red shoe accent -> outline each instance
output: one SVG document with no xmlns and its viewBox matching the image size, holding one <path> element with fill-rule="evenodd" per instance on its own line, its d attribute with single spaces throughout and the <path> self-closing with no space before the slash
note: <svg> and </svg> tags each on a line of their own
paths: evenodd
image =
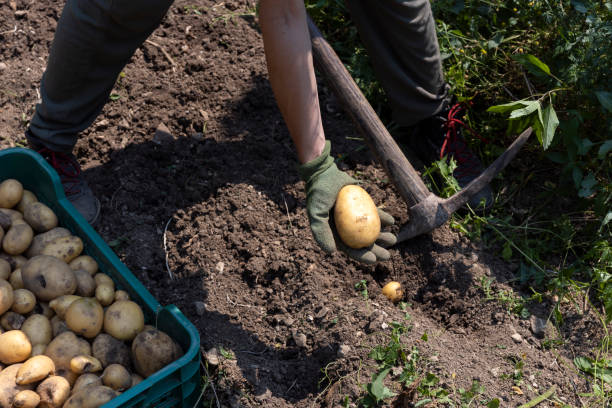
<svg viewBox="0 0 612 408">
<path fill-rule="evenodd" d="M 64 188 L 66 196 L 76 195 L 80 192 L 79 184 L 81 183 L 80 177 L 81 171 L 79 164 L 72 155 L 60 152 L 56 152 L 46 148 L 37 150 L 57 172 Z"/>
</svg>

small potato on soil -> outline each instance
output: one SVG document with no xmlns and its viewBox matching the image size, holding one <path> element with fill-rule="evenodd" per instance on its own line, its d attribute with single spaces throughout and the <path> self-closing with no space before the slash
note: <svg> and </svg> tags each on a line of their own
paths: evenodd
<svg viewBox="0 0 612 408">
<path fill-rule="evenodd" d="M 33 202 L 26 206 L 24 213 L 24 220 L 38 233 L 46 232 L 58 226 L 58 218 L 51 208 L 40 202 Z"/>
<path fill-rule="evenodd" d="M 48 356 L 42 355 L 36 355 L 38 356 L 31 357 L 24 362 L 17 373 L 16 382 L 21 385 L 29 384 L 40 381 L 47 377 L 49 374 L 53 375 L 55 371 L 55 366 L 52 360 Z"/>
<path fill-rule="evenodd" d="M 136 372 L 146 378 L 177 359 L 181 357 L 183 353 L 180 347 L 172 338 L 162 331 L 155 329 L 149 329 L 138 334 L 132 343 L 132 359 Z"/>
<path fill-rule="evenodd" d="M 105 333 L 100 333 L 94 340 L 92 344 L 92 353 L 102 364 L 104 368 L 111 364 L 120 364 L 128 369 L 132 366 L 129 346 L 124 342 L 115 338 L 112 336 Z"/>
<path fill-rule="evenodd" d="M 12 179 L 6 179 L 0 183 L 0 207 L 8 209 L 12 208 L 18 204 L 21 201 L 23 193 L 23 186 L 18 180 Z"/>
<path fill-rule="evenodd" d="M 79 237 L 71 235 L 72 236 L 56 238 L 47 244 L 43 249 L 41 253 L 43 255 L 47 255 L 54 256 L 62 260 L 67 264 L 80 255 L 83 249 L 83 241 Z"/>
<path fill-rule="evenodd" d="M 120 392 L 125 390 L 131 387 L 132 378 L 129 372 L 126 368 L 121 365 L 117 364 L 111 364 L 105 368 L 101 376 L 103 384 L 115 390 Z"/>
<path fill-rule="evenodd" d="M 68 399 L 63 407 L 64 408 L 97 408 L 108 402 L 118 395 L 112 388 L 105 386 L 95 386 L 87 386 L 77 392 Z"/>
<path fill-rule="evenodd" d="M 39 300 L 45 301 L 49 301 L 63 295 L 73 294 L 76 289 L 76 278 L 71 268 L 63 261 L 55 257 L 46 255 L 39 255 L 32 258 L 25 263 L 21 269 L 23 283 L 25 288 L 33 292 Z"/>
<path fill-rule="evenodd" d="M 36 390 L 37 394 L 41 397 L 41 404 L 49 408 L 60 408 L 68 398 L 70 395 L 70 383 L 64 378 L 60 376 L 51 376 L 39 384 Z"/>
<path fill-rule="evenodd" d="M 132 301 L 118 301 L 108 307 L 104 314 L 104 331 L 117 339 L 129 341 L 133 339 L 137 334 L 143 330 L 144 324 L 144 315 L 142 310 L 138 304 Z"/>
<path fill-rule="evenodd" d="M 92 277 L 96 274 L 98 270 L 98 265 L 96 261 L 92 257 L 88 255 L 80 255 L 69 263 L 69 266 L 74 270 L 86 270 Z"/>
<path fill-rule="evenodd" d="M 11 330 L 0 334 L 0 362 L 7 364 L 19 363 L 25 361 L 30 355 L 32 347 L 30 342 L 26 335 L 21 330 Z"/>
<path fill-rule="evenodd" d="M 391 281 L 385 285 L 382 289 L 382 293 L 390 300 L 395 303 L 401 300 L 403 296 L 403 291 L 400 283 L 395 281 Z"/>
<path fill-rule="evenodd" d="M 24 390 L 17 393 L 14 398 L 12 408 L 35 408 L 39 405 L 40 401 L 40 397 L 35 391 L 29 390 Z"/>
</svg>

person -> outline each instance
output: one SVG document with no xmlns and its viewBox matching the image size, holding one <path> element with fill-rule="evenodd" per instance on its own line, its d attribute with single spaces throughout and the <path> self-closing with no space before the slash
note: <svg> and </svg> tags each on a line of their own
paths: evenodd
<svg viewBox="0 0 612 408">
<path fill-rule="evenodd" d="M 81 173 L 79 164 L 72 152 L 80 132 L 90 126 L 105 105 L 117 77 L 134 52 L 157 27 L 171 5 L 173 0 L 143 0 L 121 1 L 99 0 L 67 0 L 57 26 L 46 69 L 41 80 L 41 99 L 26 131 L 26 137 L 31 147 L 40 152 L 59 173 L 68 198 L 89 223 L 95 224 L 99 216 L 100 205 Z M 259 17 L 271 86 L 295 147 L 299 163 L 298 172 L 306 184 L 307 210 L 314 239 L 327 253 L 339 249 L 355 260 L 368 264 L 389 259 L 390 255 L 386 248 L 395 244 L 395 235 L 383 231 L 375 244 L 368 248 L 355 250 L 346 247 L 337 238 L 329 222 L 329 214 L 338 192 L 344 185 L 357 183 L 352 177 L 337 168 L 331 155 L 331 146 L 323 130 L 304 4 L 302 0 L 259 0 Z M 440 153 L 451 116 L 433 20 L 428 0 L 405 1 L 385 0 L 349 1 L 349 9 L 373 58 L 375 68 L 388 95 L 397 122 L 408 130 L 408 140 L 426 153 L 451 154 L 466 144 L 456 132 L 454 140 L 445 144 L 447 151 Z M 393 217 L 380 210 L 383 225 L 393 224 Z"/>
</svg>

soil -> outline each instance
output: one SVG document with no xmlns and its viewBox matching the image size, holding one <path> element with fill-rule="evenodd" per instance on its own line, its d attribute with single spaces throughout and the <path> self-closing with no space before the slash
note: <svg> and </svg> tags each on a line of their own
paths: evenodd
<svg viewBox="0 0 612 408">
<path fill-rule="evenodd" d="M 392 259 L 372 267 L 362 266 L 339 254 L 325 255 L 312 239 L 305 210 L 304 186 L 296 172 L 296 155 L 269 86 L 261 37 L 251 1 L 177 0 L 161 25 L 133 56 L 100 117 L 83 133 L 75 149 L 85 175 L 102 204 L 101 220 L 96 229 L 160 303 L 177 305 L 199 331 L 203 355 L 215 347 L 220 353 L 218 366 L 209 352 L 207 366 L 217 394 L 208 387 L 201 400 L 213 406 L 284 407 L 335 406 L 359 400 L 377 365 L 368 355 L 374 346 L 387 344 L 395 321 L 408 328 L 402 338 L 407 350 L 418 348 L 420 373 L 433 372 L 455 399 L 476 380 L 485 388 L 481 400 L 499 398 L 502 406 L 518 406 L 555 385 L 559 398 L 576 407 L 581 404 L 578 393 L 590 391 L 588 383 L 576 373 L 571 360 L 577 355 L 586 355 L 602 339 L 595 322 L 577 308 L 568 308 L 565 326 L 548 329 L 543 339 L 532 332 L 530 319 L 517 317 L 503 302 L 487 299 L 481 283 L 490 278 L 493 294 L 509 289 L 518 265 L 502 261 L 495 249 L 467 239 L 447 225 L 391 249 Z M 39 85 L 63 1 L 14 0 L 0 3 L 0 148 L 24 145 L 24 129 L 39 97 Z M 384 205 L 400 225 L 408 221 L 408 209 L 378 164 L 355 136 L 354 127 L 321 80 L 320 89 L 326 132 L 343 169 L 362 180 L 376 202 Z M 393 372 L 385 383 L 400 396 L 386 400 L 398 407 L 416 403 L 409 387 L 402 389 Z M 389 302 L 380 291 L 389 280 L 398 280 L 404 288 L 404 308 Z M 554 300 L 546 298 L 530 307 L 532 316 L 549 317 Z M 363 280 L 367 286 L 367 295 L 354 286 Z M 508 171 L 521 171 L 519 162 L 511 164 Z"/>
</svg>

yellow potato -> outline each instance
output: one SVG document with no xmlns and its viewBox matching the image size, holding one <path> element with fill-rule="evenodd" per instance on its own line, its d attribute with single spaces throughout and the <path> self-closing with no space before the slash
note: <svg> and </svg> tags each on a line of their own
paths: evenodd
<svg viewBox="0 0 612 408">
<path fill-rule="evenodd" d="M 111 364 L 105 368 L 102 374 L 101 378 L 104 385 L 109 387 L 117 391 L 123 391 L 131 387 L 132 378 L 129 372 L 126 368 L 119 364 Z"/>
<path fill-rule="evenodd" d="M 179 345 L 165 333 L 159 330 L 153 328 L 144 331 L 138 334 L 134 339 L 131 346 L 133 362 L 136 372 L 146 378 L 172 362 L 179 358 L 183 353 Z"/>
<path fill-rule="evenodd" d="M 7 260 L 3 259 L 0 258 L 0 279 L 7 280 L 9 279 L 12 269 L 10 264 Z M 1 242 L 1 238 L 0 236 L 0 240 Z"/>
<path fill-rule="evenodd" d="M 391 281 L 385 285 L 382 289 L 382 293 L 390 300 L 395 303 L 402 299 L 403 291 L 400 283 L 395 281 Z"/>
<path fill-rule="evenodd" d="M 16 209 L 23 214 L 27 205 L 34 202 L 37 202 L 38 200 L 35 194 L 30 191 L 24 188 L 21 201 L 17 204 Z"/>
<path fill-rule="evenodd" d="M 6 233 L 2 241 L 2 248 L 8 255 L 18 255 L 26 251 L 30 245 L 33 239 L 34 233 L 31 227 L 27 223 L 23 222 L 24 223 L 14 223 Z"/>
<path fill-rule="evenodd" d="M 44 233 L 38 234 L 34 236 L 31 246 L 28 249 L 25 254 L 29 258 L 31 258 L 42 253 L 42 251 L 46 245 L 52 241 L 57 238 L 70 236 L 71 232 L 64 228 L 60 227 L 56 227 Z"/>
<path fill-rule="evenodd" d="M 132 373 L 131 375 L 132 379 L 132 383 L 131 387 L 134 387 L 144 380 L 145 379 L 141 376 L 135 373 Z"/>
<path fill-rule="evenodd" d="M 70 395 L 70 383 L 64 378 L 60 376 L 50 376 L 37 386 L 36 391 L 41 398 L 41 404 L 43 407 L 54 408 L 61 408 Z"/>
<path fill-rule="evenodd" d="M 83 241 L 79 237 L 70 235 L 72 236 L 56 238 L 47 244 L 43 249 L 41 253 L 43 255 L 47 255 L 54 256 L 68 263 L 80 255 L 83 249 Z"/>
<path fill-rule="evenodd" d="M 12 311 L 7 311 L 0 319 L 0 325 L 6 330 L 20 330 L 21 327 L 25 320 L 25 318 L 23 315 L 16 313 Z"/>
<path fill-rule="evenodd" d="M 96 298 L 102 306 L 107 306 L 114 302 L 114 294 L 115 292 L 113 287 L 107 284 L 101 284 L 96 287 L 95 294 Z"/>
<path fill-rule="evenodd" d="M 77 374 L 90 373 L 96 372 L 102 370 L 102 365 L 100 361 L 94 357 L 90 356 L 76 356 L 71 359 L 70 366 L 71 371 Z"/>
<path fill-rule="evenodd" d="M 12 223 L 16 221 L 23 220 L 23 215 L 19 211 L 11 209 L 1 208 L 0 206 L 0 214 L 2 214 L 5 219 L 7 216 L 10 221 L 10 223 Z M 6 225 L 5 223 L 2 227 L 6 230 L 11 224 Z"/>
<path fill-rule="evenodd" d="M 117 290 L 115 293 L 114 298 L 115 301 L 129 300 L 129 294 L 125 291 L 121 290 Z"/>
<path fill-rule="evenodd" d="M 55 371 L 55 366 L 52 360 L 48 356 L 42 355 L 36 355 L 38 356 L 31 357 L 24 362 L 17 373 L 16 383 L 22 385 L 29 384 L 40 381 L 47 377 L 49 375 L 53 375 Z"/>
<path fill-rule="evenodd" d="M 11 274 L 9 278 L 9 281 L 11 285 L 15 290 L 24 288 L 24 286 L 22 278 L 22 272 L 20 268 L 16 268 Z"/>
<path fill-rule="evenodd" d="M 49 319 L 45 316 L 41 314 L 33 314 L 28 317 L 22 325 L 21 329 L 27 336 L 33 346 L 41 344 L 45 346 L 52 340 L 52 327 Z"/>
<path fill-rule="evenodd" d="M 22 268 L 22 279 L 25 288 L 33 292 L 39 300 L 45 301 L 49 301 L 63 295 L 73 294 L 76 289 L 76 278 L 73 272 L 65 262 L 52 256 L 44 255 L 39 255 L 30 259 Z"/>
<path fill-rule="evenodd" d="M 94 275 L 94 279 L 97 285 L 101 285 L 105 284 L 110 286 L 114 289 L 115 287 L 114 282 L 110 276 L 106 274 L 102 273 L 98 273 Z"/>
<path fill-rule="evenodd" d="M 341 239 L 347 246 L 357 249 L 367 247 L 373 244 L 379 236 L 380 232 L 381 224 L 377 209 L 372 199 L 364 189 L 356 185 L 347 185 L 340 190 L 337 197 L 334 209 L 334 219 L 337 232 Z"/>
<path fill-rule="evenodd" d="M 22 364 L 13 364 L 0 371 L 0 407 L 4 408 L 4 407 L 8 408 L 13 406 L 12 404 L 15 397 L 20 391 L 33 389 L 35 385 L 19 385 L 15 382 L 17 373 Z"/>
<path fill-rule="evenodd" d="M 0 282 L 0 315 L 4 314 L 4 313 L 10 309 L 14 301 L 14 293 L 13 288 L 10 283 L 5 280 L 1 279 Z"/>
<path fill-rule="evenodd" d="M 91 355 L 91 346 L 86 340 L 79 338 L 71 331 L 67 331 L 60 334 L 49 343 L 45 351 L 45 355 L 49 356 L 55 364 L 57 372 L 61 369 L 70 371 L 70 362 L 73 357 L 80 355 Z"/>
<path fill-rule="evenodd" d="M 66 402 L 63 408 L 96 408 L 100 407 L 118 395 L 112 388 L 104 386 L 95 386 L 93 385 L 84 387 L 69 398 Z"/>
<path fill-rule="evenodd" d="M 19 363 L 25 361 L 30 355 L 32 347 L 26 335 L 21 330 L 11 330 L 4 333 L 0 334 L 0 361 L 5 364 L 10 364 Z"/>
<path fill-rule="evenodd" d="M 74 271 L 77 282 L 76 294 L 80 296 L 91 297 L 95 295 L 96 285 L 94 278 L 90 274 L 90 273 L 83 269 L 78 269 Z"/>
<path fill-rule="evenodd" d="M 144 324 L 144 315 L 142 310 L 138 304 L 132 301 L 118 301 L 108 307 L 104 314 L 104 331 L 114 337 L 120 340 L 132 340 L 139 332 L 143 330 Z"/>
<path fill-rule="evenodd" d="M 40 401 L 40 397 L 35 391 L 29 390 L 24 390 L 17 393 L 14 398 L 12 408 L 35 408 L 39 405 Z"/>
<path fill-rule="evenodd" d="M 70 266 L 73 270 L 77 270 L 82 269 L 88 271 L 91 276 L 95 275 L 98 270 L 98 265 L 96 261 L 92 257 L 88 255 L 81 255 L 76 258 L 70 262 Z"/>
<path fill-rule="evenodd" d="M 72 295 L 64 295 L 49 301 L 49 305 L 54 311 L 59 318 L 64 319 L 66 312 L 72 303 L 77 300 L 82 298 L 80 296 Z"/>
<path fill-rule="evenodd" d="M 11 309 L 15 312 L 22 314 L 26 314 L 33 310 L 36 304 L 36 299 L 34 294 L 30 291 L 26 289 L 21 288 L 13 291 L 14 297 L 14 301 Z"/>
<path fill-rule="evenodd" d="M 65 315 L 65 320 L 68 327 L 75 333 L 87 338 L 93 338 L 99 334 L 102 328 L 104 315 L 104 311 L 102 307 L 95 298 L 80 298 L 72 303 L 68 308 Z"/>
<path fill-rule="evenodd" d="M 46 232 L 58 226 L 58 218 L 51 208 L 40 202 L 34 202 L 27 205 L 24 212 L 24 220 L 36 231 L 40 233 L 42 232 Z"/>
<path fill-rule="evenodd" d="M 7 179 L 0 183 L 0 207 L 9 209 L 17 205 L 21 201 L 23 193 L 23 185 L 18 181 L 14 179 Z"/>
</svg>

